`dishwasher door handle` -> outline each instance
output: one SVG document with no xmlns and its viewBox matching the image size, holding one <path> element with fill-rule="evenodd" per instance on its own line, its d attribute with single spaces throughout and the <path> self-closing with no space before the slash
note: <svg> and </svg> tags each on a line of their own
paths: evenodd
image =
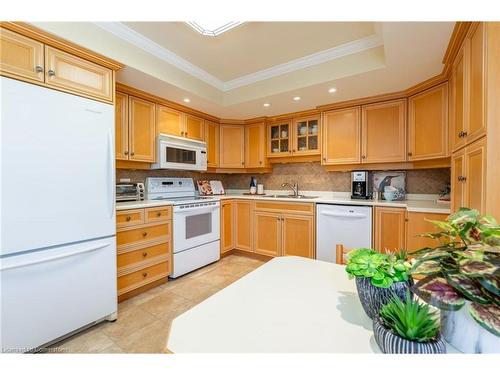
<svg viewBox="0 0 500 375">
<path fill-rule="evenodd" d="M 320 215 L 331 216 L 329 217 L 349 218 L 366 218 L 367 216 L 366 214 L 354 213 L 341 213 L 333 211 L 322 211 L 321 210 Z"/>
</svg>

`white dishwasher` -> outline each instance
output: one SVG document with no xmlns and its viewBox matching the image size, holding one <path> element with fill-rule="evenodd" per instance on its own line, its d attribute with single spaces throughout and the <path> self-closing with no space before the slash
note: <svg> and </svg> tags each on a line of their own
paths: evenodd
<svg viewBox="0 0 500 375">
<path fill-rule="evenodd" d="M 354 248 L 363 247 L 372 248 L 372 207 L 368 206 L 338 205 L 326 204 L 316 204 L 316 216 L 317 220 L 316 231 L 316 259 L 336 263 L 336 245 L 341 244 L 350 249 Z"/>
</svg>

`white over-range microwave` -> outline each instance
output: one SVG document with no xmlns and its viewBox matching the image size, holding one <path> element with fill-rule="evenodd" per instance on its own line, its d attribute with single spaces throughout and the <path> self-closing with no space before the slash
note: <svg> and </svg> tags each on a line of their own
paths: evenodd
<svg viewBox="0 0 500 375">
<path fill-rule="evenodd" d="M 206 143 L 201 141 L 192 140 L 184 138 L 163 134 L 159 134 L 157 140 L 158 162 L 152 165 L 152 169 L 173 169 L 192 170 L 207 171 L 207 158 Z"/>
</svg>

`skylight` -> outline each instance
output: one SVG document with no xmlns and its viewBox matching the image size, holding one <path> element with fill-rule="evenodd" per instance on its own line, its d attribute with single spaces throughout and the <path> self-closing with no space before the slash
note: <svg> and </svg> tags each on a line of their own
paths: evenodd
<svg viewBox="0 0 500 375">
<path fill-rule="evenodd" d="M 204 21 L 198 22 L 190 21 L 185 22 L 196 31 L 203 35 L 215 37 L 240 25 L 245 22 L 238 22 L 234 21 L 232 22 Z"/>
</svg>

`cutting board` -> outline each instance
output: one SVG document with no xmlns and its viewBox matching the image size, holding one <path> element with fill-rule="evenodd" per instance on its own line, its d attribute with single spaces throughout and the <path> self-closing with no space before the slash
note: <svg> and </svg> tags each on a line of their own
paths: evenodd
<svg viewBox="0 0 500 375">
<path fill-rule="evenodd" d="M 212 192 L 214 195 L 218 195 L 225 194 L 224 188 L 221 181 L 217 180 L 211 180 L 210 183 L 212 190 Z"/>
</svg>

